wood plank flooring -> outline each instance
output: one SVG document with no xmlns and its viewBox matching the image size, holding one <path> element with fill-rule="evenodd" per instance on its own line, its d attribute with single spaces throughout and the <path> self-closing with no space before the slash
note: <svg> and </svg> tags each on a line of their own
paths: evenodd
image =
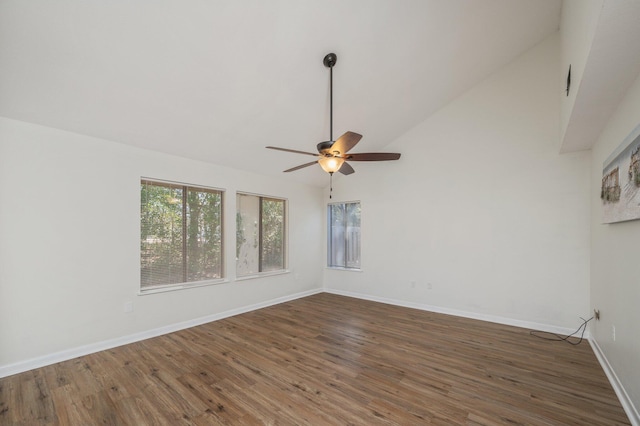
<svg viewBox="0 0 640 426">
<path fill-rule="evenodd" d="M 0 379 L 0 425 L 212 425 L 219 424 L 376 425 L 459 425 L 611 425 L 630 424 L 587 341 L 577 346 L 535 338 L 524 329 L 382 304 L 323 293 L 200 326 Z"/>
</svg>

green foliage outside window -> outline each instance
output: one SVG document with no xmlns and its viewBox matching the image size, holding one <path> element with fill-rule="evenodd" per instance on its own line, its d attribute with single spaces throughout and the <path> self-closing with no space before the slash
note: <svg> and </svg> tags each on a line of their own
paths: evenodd
<svg viewBox="0 0 640 426">
<path fill-rule="evenodd" d="M 284 200 L 262 199 L 262 206 L 262 271 L 267 271 L 285 269 L 284 260 L 285 258 L 284 247 Z"/>
<path fill-rule="evenodd" d="M 140 241 L 141 263 L 141 289 L 163 285 L 222 278 L 222 192 L 213 190 L 159 182 L 141 181 L 141 236 Z"/>
</svg>

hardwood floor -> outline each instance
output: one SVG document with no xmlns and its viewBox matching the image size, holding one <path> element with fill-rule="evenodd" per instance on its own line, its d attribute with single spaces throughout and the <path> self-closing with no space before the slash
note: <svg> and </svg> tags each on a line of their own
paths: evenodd
<svg viewBox="0 0 640 426">
<path fill-rule="evenodd" d="M 185 330 L 0 379 L 0 425 L 120 425 L 302 424 L 501 425 L 607 425 L 630 424 L 587 341 L 577 346 L 535 338 L 524 329 L 376 303 L 323 293 Z"/>
</svg>

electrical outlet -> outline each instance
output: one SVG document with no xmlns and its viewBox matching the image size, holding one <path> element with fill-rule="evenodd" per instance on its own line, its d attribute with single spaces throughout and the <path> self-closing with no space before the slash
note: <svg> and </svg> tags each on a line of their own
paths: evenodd
<svg viewBox="0 0 640 426">
<path fill-rule="evenodd" d="M 127 302 L 125 302 L 123 307 L 124 313 L 129 313 L 133 312 L 133 303 L 129 301 Z"/>
<path fill-rule="evenodd" d="M 410 284 L 411 288 L 415 288 L 416 287 L 416 283 L 415 281 L 411 281 Z"/>
<path fill-rule="evenodd" d="M 432 283 L 428 283 L 427 285 L 427 289 L 430 290 L 432 290 L 433 286 L 432 287 Z"/>
<path fill-rule="evenodd" d="M 612 340 L 615 341 L 616 341 L 616 329 L 614 325 L 612 325 Z"/>
<path fill-rule="evenodd" d="M 596 320 L 600 320 L 600 313 L 599 309 L 594 309 L 594 316 Z"/>
</svg>

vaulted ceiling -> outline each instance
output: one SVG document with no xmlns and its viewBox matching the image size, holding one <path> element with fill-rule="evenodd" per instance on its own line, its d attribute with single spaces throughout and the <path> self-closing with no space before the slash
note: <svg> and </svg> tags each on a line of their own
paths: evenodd
<svg viewBox="0 0 640 426">
<path fill-rule="evenodd" d="M 326 53 L 335 52 L 339 58 L 334 70 L 334 139 L 348 129 L 365 135 L 355 151 L 365 152 L 384 149 L 385 145 L 558 29 L 561 5 L 560 0 L 269 0 L 148 0 L 126 1 L 38 0 L 1 0 L 0 5 L 0 115 L 145 148 L 270 175 L 283 175 L 282 170 L 309 161 L 308 156 L 265 150 L 266 144 L 313 152 L 317 143 L 329 139 L 329 72 L 321 62 Z M 326 175 L 317 166 L 285 175 L 292 180 L 326 186 Z M 373 165 L 360 163 L 355 168 Z"/>
<path fill-rule="evenodd" d="M 577 16 L 593 14 L 592 18 L 582 17 L 581 25 L 593 26 L 588 30 L 575 33 L 588 49 L 580 69 L 575 68 L 579 77 L 579 87 L 573 87 L 575 99 L 566 122 L 560 148 L 560 152 L 567 152 L 590 149 L 598 139 L 607 122 L 640 72 L 640 0 L 598 0 L 587 2 L 580 0 L 573 0 L 562 13 L 577 13 Z M 570 49 L 570 40 L 563 44 L 563 71 L 566 71 L 570 63 L 579 59 L 579 53 Z M 569 24 L 562 30 L 569 40 L 572 35 L 565 34 L 576 29 L 571 27 L 565 15 L 563 25 Z M 579 11 L 571 10 L 578 5 Z"/>
</svg>

